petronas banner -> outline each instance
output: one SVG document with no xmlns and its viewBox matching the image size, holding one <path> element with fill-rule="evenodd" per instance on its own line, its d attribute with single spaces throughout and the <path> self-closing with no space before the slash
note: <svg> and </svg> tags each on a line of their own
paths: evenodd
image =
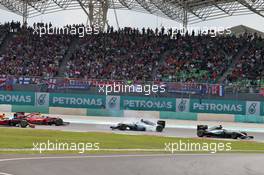
<svg viewBox="0 0 264 175">
<path fill-rule="evenodd" d="M 184 98 L 177 98 L 176 101 L 176 112 L 189 112 L 190 106 L 190 99 Z"/>
<path fill-rule="evenodd" d="M 120 109 L 120 96 L 106 96 L 106 109 L 110 110 L 114 110 L 119 111 Z"/>
<path fill-rule="evenodd" d="M 245 115 L 252 116 L 264 116 L 264 101 L 246 101 L 232 100 L 200 99 L 178 98 L 164 98 L 129 96 L 106 96 L 81 94 L 57 93 L 30 92 L 0 91 L 0 104 L 23 105 L 39 107 L 56 107 L 75 108 L 104 109 L 112 111 L 129 110 L 159 111 L 181 112 L 186 113 L 191 112 L 195 114 L 198 113 L 229 114 Z"/>
<path fill-rule="evenodd" d="M 35 93 L 31 92 L 23 92 L 7 91 L 0 91 L 0 104 L 5 104 L 22 105 L 34 105 L 35 101 Z"/>
<path fill-rule="evenodd" d="M 256 101 L 247 101 L 246 104 L 246 115 L 260 115 L 260 102 Z"/>
<path fill-rule="evenodd" d="M 78 108 L 96 108 L 94 109 L 103 108 L 101 109 L 105 108 L 105 96 L 92 95 L 76 94 L 66 94 L 54 93 L 50 93 L 49 96 L 49 105 L 53 107 Z"/>
<path fill-rule="evenodd" d="M 137 110 L 156 111 L 176 111 L 175 107 L 176 105 L 176 100 L 173 98 L 161 98 L 143 97 L 136 97 L 122 96 L 121 99 L 121 109 L 130 110 Z"/>
<path fill-rule="evenodd" d="M 245 115 L 246 107 L 246 101 L 227 100 L 210 100 L 200 99 L 202 100 L 196 99 L 191 99 L 190 104 L 190 112 L 201 113 L 207 113 L 226 114 L 236 114 Z"/>
</svg>

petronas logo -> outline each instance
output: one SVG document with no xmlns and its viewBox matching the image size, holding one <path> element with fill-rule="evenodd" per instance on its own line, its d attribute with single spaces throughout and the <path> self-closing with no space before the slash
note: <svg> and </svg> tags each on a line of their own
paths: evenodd
<svg viewBox="0 0 264 175">
<path fill-rule="evenodd" d="M 182 99 L 178 106 L 178 110 L 181 112 L 185 111 L 186 107 L 187 100 L 184 100 Z"/>
<path fill-rule="evenodd" d="M 116 105 L 117 101 L 117 97 L 111 97 L 108 103 L 110 108 L 114 108 Z"/>
<path fill-rule="evenodd" d="M 256 112 L 257 103 L 253 103 L 249 106 L 248 110 L 249 114 L 255 114 Z"/>
<path fill-rule="evenodd" d="M 45 104 L 46 94 L 41 94 L 40 96 L 39 94 L 38 100 L 39 101 L 37 101 L 39 105 L 44 105 Z"/>
</svg>

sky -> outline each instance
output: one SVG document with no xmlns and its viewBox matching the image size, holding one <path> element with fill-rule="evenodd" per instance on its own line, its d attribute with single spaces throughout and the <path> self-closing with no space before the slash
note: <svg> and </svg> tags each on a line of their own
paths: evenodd
<svg viewBox="0 0 264 175">
<path fill-rule="evenodd" d="M 181 25 L 175 21 L 159 17 L 154 15 L 125 10 L 116 10 L 118 21 L 120 27 L 136 27 L 140 28 L 145 27 L 156 28 L 156 27 L 160 28 L 161 26 L 168 27 L 172 27 L 174 28 L 181 27 Z M 210 27 L 215 27 L 228 28 L 239 25 L 244 25 L 264 32 L 264 18 L 253 14 L 254 15 L 249 15 L 229 17 L 216 20 L 207 21 L 196 24 L 190 27 L 200 28 L 207 27 L 212 28 Z M 55 26 L 63 26 L 67 24 L 78 24 L 82 23 L 86 24 L 87 18 L 86 14 L 81 10 L 75 10 L 63 11 L 31 18 L 29 18 L 28 23 L 32 25 L 35 22 L 51 22 Z M 22 17 L 7 11 L 0 9 L 0 23 L 3 23 L 7 21 L 22 21 Z M 108 23 L 116 28 L 116 22 L 113 10 L 109 10 L 108 15 Z"/>
</svg>

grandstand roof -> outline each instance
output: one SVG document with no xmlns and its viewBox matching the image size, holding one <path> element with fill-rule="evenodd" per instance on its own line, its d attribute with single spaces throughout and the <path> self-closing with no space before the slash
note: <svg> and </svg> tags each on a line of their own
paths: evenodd
<svg viewBox="0 0 264 175">
<path fill-rule="evenodd" d="M 25 15 L 25 7 L 27 10 L 27 16 L 32 17 L 44 14 L 51 13 L 63 10 L 84 9 L 90 7 L 90 3 L 93 1 L 104 3 L 108 9 L 124 9 L 153 14 L 163 17 L 171 19 L 182 23 L 186 23 L 191 24 L 203 21 L 226 17 L 230 16 L 251 14 L 254 13 L 264 17 L 264 0 L 0 0 L 0 4 L 6 7 L 10 11 L 22 16 Z M 87 16 L 89 14 L 86 12 Z"/>
<path fill-rule="evenodd" d="M 234 35 L 238 36 L 245 33 L 249 33 L 253 34 L 256 33 L 260 36 L 264 38 L 264 33 L 255 29 L 251 28 L 247 26 L 241 25 L 237 26 L 235 26 L 229 29 L 233 32 L 231 33 L 236 34 Z"/>
</svg>

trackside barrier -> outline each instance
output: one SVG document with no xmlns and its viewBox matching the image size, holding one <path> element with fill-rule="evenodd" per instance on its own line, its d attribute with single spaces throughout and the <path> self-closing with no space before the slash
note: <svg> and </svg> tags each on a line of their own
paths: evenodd
<svg viewBox="0 0 264 175">
<path fill-rule="evenodd" d="M 0 111 L 3 112 L 11 112 L 12 110 L 12 105 L 6 105 L 2 104 L 1 106 L 0 104 Z"/>
<path fill-rule="evenodd" d="M 246 123 L 264 123 L 264 116 L 260 116 L 244 115 L 235 115 L 235 122 Z"/>
<path fill-rule="evenodd" d="M 202 113 L 198 113 L 197 116 L 197 120 L 200 121 L 215 121 L 230 122 L 234 122 L 235 120 L 235 115 L 229 114 L 214 114 Z"/>
<path fill-rule="evenodd" d="M 264 101 L 249 101 L 227 100 L 199 99 L 173 98 L 154 98 L 150 97 L 112 96 L 77 94 L 50 93 L 36 92 L 26 92 L 4 91 L 0 91 L 0 112 L 17 112 L 21 111 L 30 112 L 38 112 L 50 114 L 75 115 L 90 116 L 129 117 L 134 117 L 160 119 L 158 118 L 167 119 L 177 119 L 190 120 L 211 121 L 246 122 L 263 123 L 264 107 Z"/>
<path fill-rule="evenodd" d="M 128 118 L 137 118 L 160 119 L 170 119 L 183 120 L 206 121 L 232 122 L 257 123 L 264 123 L 264 116 L 244 115 L 220 114 L 197 113 L 187 112 L 181 112 L 159 111 L 139 111 L 119 110 L 119 111 L 103 109 L 95 109 L 73 108 L 51 107 L 46 108 L 44 107 L 27 106 L 21 105 L 4 105 L 10 109 L 7 111 L 1 110 L 0 112 L 21 112 L 21 111 L 29 113 L 34 112 L 40 112 L 46 114 L 56 114 L 72 116 L 73 120 L 75 116 L 87 116 L 88 121 L 91 116 L 98 117 L 108 117 L 121 118 L 119 117 Z M 3 105 L 0 105 L 0 109 L 4 107 Z M 150 114 L 154 114 L 153 116 Z"/>
<path fill-rule="evenodd" d="M 69 115 L 76 115 L 85 116 L 87 112 L 86 113 L 86 109 L 80 108 L 71 108 L 55 107 L 49 107 L 49 114 L 54 114 Z"/>
</svg>

